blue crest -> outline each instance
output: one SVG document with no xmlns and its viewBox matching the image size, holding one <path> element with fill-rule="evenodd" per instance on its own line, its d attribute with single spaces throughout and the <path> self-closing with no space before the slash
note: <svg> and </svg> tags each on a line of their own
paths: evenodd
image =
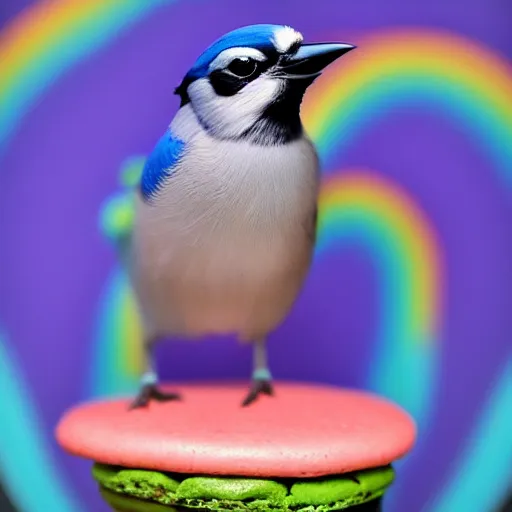
<svg viewBox="0 0 512 512">
<path fill-rule="evenodd" d="M 264 51 L 273 50 L 275 49 L 273 38 L 276 31 L 282 28 L 282 25 L 262 24 L 258 24 L 240 28 L 226 34 L 216 41 L 202 53 L 186 76 L 187 79 L 191 80 L 203 77 L 208 74 L 208 66 L 221 52 L 227 49 L 235 47 L 250 47 Z"/>
<path fill-rule="evenodd" d="M 173 135 L 170 131 L 167 131 L 160 139 L 146 161 L 142 174 L 140 185 L 143 197 L 147 200 L 159 190 L 166 178 L 172 175 L 173 169 L 180 159 L 183 153 L 185 147 L 185 143 Z"/>
</svg>

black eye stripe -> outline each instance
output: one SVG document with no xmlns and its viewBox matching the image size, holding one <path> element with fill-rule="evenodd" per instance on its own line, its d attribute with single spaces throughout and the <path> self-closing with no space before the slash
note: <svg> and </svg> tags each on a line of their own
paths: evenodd
<svg viewBox="0 0 512 512">
<path fill-rule="evenodd" d="M 200 77 L 209 79 L 217 94 L 224 96 L 230 96 L 235 94 L 251 81 L 255 79 L 270 68 L 279 62 L 281 55 L 274 49 L 259 49 L 265 56 L 267 60 L 259 62 L 258 72 L 251 76 L 249 80 L 243 80 L 235 84 L 227 78 L 220 75 L 224 70 L 218 70 L 214 71 L 207 77 Z M 190 98 L 187 90 L 190 84 L 199 78 L 187 75 L 175 90 L 175 94 L 179 95 L 181 99 L 180 108 L 190 102 Z"/>
<path fill-rule="evenodd" d="M 238 76 L 229 69 L 229 67 L 233 61 L 229 64 L 227 68 L 222 70 L 216 70 L 210 73 L 209 78 L 211 84 L 217 94 L 221 96 L 232 96 L 244 88 L 247 84 L 256 79 L 262 74 L 277 63 L 279 59 L 278 53 L 266 53 L 267 60 L 263 61 L 256 61 L 257 69 L 252 75 L 245 77 Z"/>
<path fill-rule="evenodd" d="M 228 70 L 217 70 L 210 73 L 209 78 L 211 84 L 217 94 L 221 96 L 232 96 L 242 90 L 246 85 L 260 76 L 262 70 L 258 69 L 251 76 L 245 77 L 240 77 Z"/>
</svg>

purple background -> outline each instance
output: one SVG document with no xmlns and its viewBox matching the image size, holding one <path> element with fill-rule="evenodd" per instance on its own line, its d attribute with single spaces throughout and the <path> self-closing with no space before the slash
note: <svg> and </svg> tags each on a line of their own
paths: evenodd
<svg viewBox="0 0 512 512">
<path fill-rule="evenodd" d="M 240 25 L 261 22 L 286 23 L 302 31 L 308 40 L 342 37 L 350 41 L 383 27 L 445 28 L 479 42 L 502 55 L 511 55 L 510 9 L 505 0 L 410 2 L 404 0 L 343 2 L 324 0 L 313 2 L 270 2 L 210 1 L 185 1 L 160 9 L 57 81 L 25 119 L 2 158 L 0 181 L 0 316 L 24 370 L 28 385 L 41 413 L 43 431 L 50 435 L 64 409 L 82 398 L 98 299 L 116 262 L 114 254 L 97 229 L 97 215 L 103 200 L 117 188 L 119 164 L 128 156 L 147 153 L 175 113 L 179 100 L 171 93 L 200 51 L 220 34 Z M 436 401 L 436 421 L 431 427 L 423 454 L 402 477 L 396 511 L 420 511 L 450 474 L 453 462 L 469 436 L 492 383 L 510 352 L 512 294 L 510 288 L 512 254 L 509 194 L 503 180 L 480 149 L 447 120 L 426 110 L 399 110 L 368 128 L 336 161 L 336 169 L 364 166 L 378 171 L 407 190 L 435 226 L 444 251 L 446 274 L 440 393 Z M 297 378 L 365 388 L 378 307 L 376 272 L 366 254 L 355 246 L 348 250 L 332 252 L 314 267 L 305 290 L 286 324 L 273 336 L 270 350 L 273 372 L 280 378 Z M 226 338 L 202 345 L 168 344 L 159 347 L 159 362 L 163 376 L 170 378 L 247 378 L 250 371 L 250 352 Z M 65 467 L 87 509 L 100 511 L 86 463 L 62 455 L 53 443 L 57 460 Z M 0 13 L 5 21 L 31 2 L 4 0 Z"/>
</svg>

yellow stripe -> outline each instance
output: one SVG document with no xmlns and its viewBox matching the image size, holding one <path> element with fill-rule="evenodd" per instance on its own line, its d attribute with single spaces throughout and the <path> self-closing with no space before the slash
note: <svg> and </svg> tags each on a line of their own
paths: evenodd
<svg viewBox="0 0 512 512">
<path fill-rule="evenodd" d="M 323 215 L 327 218 L 332 214 L 358 209 L 362 210 L 375 220 L 375 228 L 384 224 L 399 242 L 394 249 L 402 251 L 401 259 L 410 264 L 411 272 L 402 277 L 409 280 L 409 285 L 413 293 L 411 308 L 413 324 L 424 332 L 431 333 L 436 331 L 441 304 L 441 289 L 442 277 L 441 258 L 438 253 L 436 237 L 424 215 L 412 201 L 400 190 L 381 178 L 367 172 L 351 171 L 328 180 L 324 185 L 320 198 L 320 217 L 319 222 L 321 227 Z"/>
</svg>

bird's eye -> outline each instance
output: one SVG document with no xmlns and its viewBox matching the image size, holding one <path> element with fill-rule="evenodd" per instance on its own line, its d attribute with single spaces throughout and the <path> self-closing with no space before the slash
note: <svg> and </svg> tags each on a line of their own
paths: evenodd
<svg viewBox="0 0 512 512">
<path fill-rule="evenodd" d="M 231 73 L 241 78 L 247 78 L 251 76 L 256 72 L 257 68 L 257 63 L 254 59 L 246 58 L 236 58 L 229 64 L 228 69 Z"/>
</svg>

